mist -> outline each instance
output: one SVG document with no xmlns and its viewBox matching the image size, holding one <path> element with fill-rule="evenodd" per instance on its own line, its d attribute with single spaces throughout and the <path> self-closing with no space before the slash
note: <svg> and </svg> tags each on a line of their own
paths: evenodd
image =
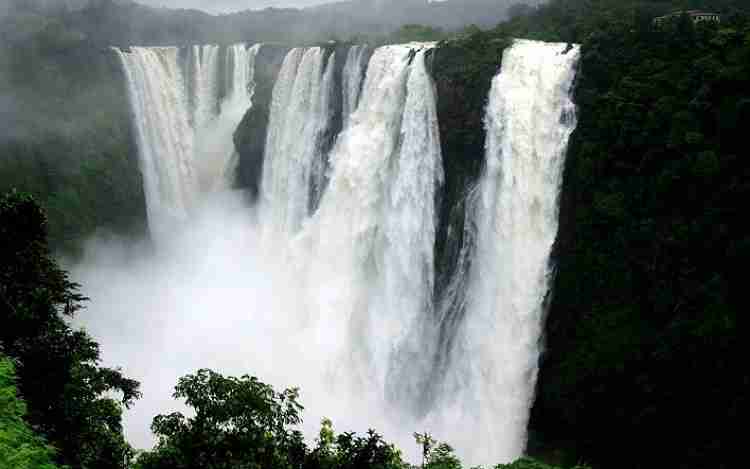
<svg viewBox="0 0 750 469">
<path fill-rule="evenodd" d="M 141 382 L 143 396 L 125 416 L 126 435 L 135 446 L 148 449 L 153 442 L 149 429 L 152 417 L 181 407 L 170 395 L 179 377 L 205 367 L 230 375 L 252 374 L 278 388 L 299 386 L 305 411 L 303 430 L 310 440 L 316 436 L 323 416 L 333 420 L 336 430 L 364 432 L 373 427 L 406 451 L 417 450 L 411 433 L 423 428 L 406 409 L 410 403 L 396 404 L 383 391 L 383 375 L 390 348 L 397 345 L 399 321 L 395 308 L 381 309 L 390 302 L 374 284 L 382 280 L 377 275 L 366 276 L 357 255 L 361 228 L 372 230 L 382 221 L 370 201 L 382 188 L 373 180 L 353 192 L 345 164 L 338 183 L 333 168 L 331 185 L 315 216 L 303 216 L 289 224 L 287 206 L 307 197 L 308 190 L 305 181 L 286 182 L 295 170 L 287 165 L 315 156 L 323 125 L 296 126 L 328 115 L 304 103 L 328 102 L 321 97 L 333 91 L 332 68 L 327 66 L 329 81 L 308 87 L 312 95 L 298 103 L 288 115 L 280 107 L 270 120 L 281 139 L 277 151 L 266 151 L 263 199 L 255 205 L 247 202 L 245 192 L 229 190 L 232 182 L 223 176 L 228 166 L 223 163 L 232 132 L 251 97 L 241 91 L 254 88 L 252 74 L 232 73 L 232 85 L 216 116 L 201 103 L 215 102 L 217 89 L 204 76 L 187 79 L 203 85 L 191 88 L 193 98 L 184 97 L 179 83 L 152 67 L 146 75 L 136 75 L 141 58 L 151 63 L 176 62 L 176 54 L 153 62 L 145 49 L 119 53 L 127 72 L 131 96 L 141 96 L 134 105 L 140 144 L 151 240 L 95 237 L 86 244 L 82 261 L 68 264 L 73 277 L 91 300 L 75 321 L 101 343 L 105 364 L 124 367 L 125 374 Z M 378 151 L 401 134 L 377 123 L 379 112 L 364 115 L 340 140 L 334 160 L 347 161 L 368 150 L 362 178 L 380 166 L 388 154 Z M 322 49 L 312 48 L 304 56 L 320 65 L 303 68 L 299 81 L 316 78 L 325 58 Z M 197 63 L 190 70 L 205 70 L 215 57 L 212 45 L 190 55 Z M 396 68 L 410 48 L 383 49 L 383 59 Z M 406 103 L 386 101 L 388 113 L 394 121 Z M 301 129 L 300 145 L 286 145 L 295 129 Z M 285 83 L 297 82 L 295 67 L 289 65 Z M 236 63 L 246 63 L 258 48 L 249 48 Z M 417 79 L 428 80 L 422 54 Z M 370 95 L 380 90 L 377 76 L 370 84 Z M 429 141 L 433 158 L 439 152 L 435 138 Z M 421 147 L 404 144 L 418 158 Z M 282 82 L 274 93 L 276 100 L 285 88 Z M 164 89 L 175 93 L 162 102 Z M 386 91 L 399 82 L 387 81 Z M 362 219 L 351 224 L 354 212 Z M 238 55 L 246 48 L 231 47 Z M 385 101 L 371 96 L 375 104 Z M 430 89 L 424 82 L 418 89 Z"/>
<path fill-rule="evenodd" d="M 255 208 L 240 191 L 217 190 L 205 195 L 185 223 L 156 237 L 96 235 L 86 241 L 81 259 L 64 263 L 90 300 L 75 319 L 75 326 L 85 328 L 100 343 L 105 366 L 121 367 L 126 375 L 141 382 L 143 397 L 123 415 L 127 438 L 136 448 L 149 449 L 155 441 L 149 429 L 153 416 L 185 408 L 171 397 L 177 378 L 205 367 L 229 375 L 251 374 L 279 388 L 299 385 L 305 409 L 303 430 L 308 438 L 316 437 L 322 417 L 331 418 L 337 432 L 377 430 L 415 461 L 419 456 L 412 432 L 429 430 L 437 439 L 454 444 L 464 457 L 487 448 L 465 430 L 492 416 L 470 415 L 460 406 L 442 408 L 423 402 L 416 383 L 406 395 L 390 395 L 356 362 L 369 360 L 368 352 L 388 357 L 395 346 L 389 334 L 403 327 L 403 309 L 380 291 L 371 295 L 369 283 L 340 273 L 338 265 L 322 271 L 337 276 L 327 284 L 307 271 L 312 239 L 302 236 L 276 240 L 271 249 Z M 1 185 L 14 188 L 30 170 L 43 184 L 33 188 L 50 211 L 53 248 L 94 232 L 129 231 L 132 224 L 145 224 L 147 203 L 130 123 L 125 80 L 108 46 L 199 44 L 235 41 L 309 41 L 390 33 L 405 22 L 431 22 L 441 27 L 460 27 L 479 18 L 489 24 L 504 16 L 508 3 L 483 0 L 451 1 L 434 8 L 425 2 L 370 2 L 371 10 L 354 1 L 284 12 L 248 12 L 215 17 L 197 11 L 155 9 L 128 1 L 20 2 L 12 10 L 6 0 L 0 0 L 0 20 L 21 13 L 0 30 L 7 42 L 0 44 L 0 120 L 10 123 L 0 129 L 0 139 L 34 143 L 9 147 L 14 161 Z M 370 350 L 353 352 L 359 338 L 348 318 L 335 317 L 342 296 L 346 315 L 360 307 L 359 301 L 370 301 L 390 316 L 368 334 L 387 337 Z M 232 129 L 222 124 L 197 137 L 201 152 L 229 155 Z M 328 231 L 315 234 L 335 238 L 339 227 L 350 225 L 342 213 L 360 214 L 355 204 L 343 208 L 334 204 L 328 209 Z M 351 152 L 379 150 L 371 131 L 380 125 L 362 125 L 349 144 Z M 397 357 L 414 376 L 428 376 L 430 365 L 409 358 L 419 354 L 420 332 L 412 332 L 415 353 Z M 394 291 L 409 288 L 416 275 L 380 279 Z M 403 261 L 411 257 L 395 252 L 384 260 L 406 271 L 420 264 Z M 211 13 L 230 13 L 238 2 L 212 3 Z M 328 251 L 315 260 L 336 262 L 335 242 L 327 242 Z M 339 201 L 348 202 L 350 184 L 342 183 Z M 208 2 L 180 3 L 180 8 L 207 8 Z M 399 222 L 393 221 L 391 236 L 402 235 Z M 323 315 L 315 309 L 321 302 L 330 304 Z M 3 67 L 6 58 L 25 67 Z M 363 259 L 361 270 L 371 269 L 372 259 Z M 495 5 L 491 15 L 484 9 L 489 2 Z M 261 7 L 262 3 L 244 3 L 245 7 Z M 434 200 L 419 195 L 410 200 Z M 434 406 L 423 413 L 414 408 Z"/>
<path fill-rule="evenodd" d="M 76 325 L 85 328 L 102 346 L 102 357 L 105 365 L 122 368 L 126 375 L 140 381 L 143 396 L 124 416 L 126 436 L 136 448 L 150 448 L 154 442 L 148 426 L 155 415 L 185 408 L 171 397 L 177 378 L 201 368 L 209 368 L 228 375 L 254 375 L 277 388 L 301 387 L 301 403 L 305 405 L 303 431 L 310 440 L 317 435 L 322 417 L 331 418 L 337 431 L 364 431 L 374 427 L 414 458 L 417 452 L 411 432 L 421 430 L 408 416 L 396 415 L 375 390 L 356 384 L 344 376 L 333 350 L 340 339 L 337 332 L 311 320 L 305 321 L 302 312 L 303 285 L 294 271 L 294 263 L 263 247 L 255 210 L 245 202 L 241 193 L 228 191 L 211 195 L 196 211 L 192 222 L 182 230 L 166 236 L 158 244 L 114 238 L 96 238 L 88 241 L 82 261 L 70 266 L 72 278 L 83 285 L 82 292 L 91 299 L 76 318 Z"/>
<path fill-rule="evenodd" d="M 222 14 L 250 10 L 257 10 L 270 7 L 281 8 L 298 8 L 327 3 L 327 0 L 139 0 L 138 3 L 155 7 L 163 7 L 175 9 L 195 9 L 204 11 L 214 14 Z"/>
</svg>

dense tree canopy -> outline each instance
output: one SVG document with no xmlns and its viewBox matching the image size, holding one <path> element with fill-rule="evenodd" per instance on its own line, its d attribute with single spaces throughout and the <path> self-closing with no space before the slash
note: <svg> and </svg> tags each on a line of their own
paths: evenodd
<svg viewBox="0 0 750 469">
<path fill-rule="evenodd" d="M 429 434 L 415 434 L 416 441 L 423 449 L 424 460 L 420 466 L 411 465 L 402 459 L 401 452 L 372 429 L 362 436 L 351 433 L 336 434 L 331 421 L 324 418 L 318 437 L 313 445 L 308 446 L 296 428 L 301 421 L 302 406 L 298 403 L 298 389 L 289 389 L 279 392 L 252 376 L 226 377 L 209 369 L 203 369 L 181 378 L 176 386 L 174 397 L 181 399 L 194 411 L 194 416 L 188 417 L 179 412 L 156 416 L 153 421 L 152 429 L 159 439 L 153 451 L 140 454 L 135 465 L 137 469 L 234 469 L 238 468 L 353 469 L 462 469 L 462 464 L 448 444 L 436 442 Z M 529 459 L 522 459 L 512 464 L 496 466 L 496 469 L 560 469 Z M 586 469 L 582 465 L 572 469 Z"/>
<path fill-rule="evenodd" d="M 5 354 L 18 362 L 18 388 L 28 407 L 27 421 L 59 450 L 56 458 L 60 463 L 83 468 L 120 468 L 131 451 L 122 434 L 121 419 L 122 405 L 128 406 L 139 396 L 138 383 L 123 376 L 119 371 L 99 366 L 99 346 L 85 332 L 72 329 L 65 318 L 74 315 L 84 299 L 77 291 L 77 287 L 51 258 L 46 242 L 46 216 L 37 203 L 29 196 L 11 192 L 0 197 L 0 309 L 3 327 L 0 331 L 0 346 Z M 119 394 L 119 401 L 109 397 L 113 392 Z"/>
<path fill-rule="evenodd" d="M 741 366 L 737 320 L 740 307 L 740 268 L 747 263 L 749 241 L 740 219 L 748 196 L 748 164 L 744 161 L 750 92 L 750 24 L 745 1 L 672 2 L 668 1 L 553 0 L 546 6 L 522 14 L 490 31 L 478 31 L 442 43 L 436 52 L 435 67 L 447 188 L 458 192 L 480 174 L 483 135 L 456 124 L 471 121 L 477 129 L 491 77 L 500 67 L 502 50 L 514 37 L 582 43 L 582 56 L 574 92 L 578 110 L 578 126 L 570 141 L 562 198 L 560 231 L 554 257 L 557 272 L 549 315 L 538 394 L 533 413 L 530 452 L 543 455 L 564 447 L 562 459 L 572 464 L 582 457 L 600 467 L 729 467 L 725 449 L 733 439 L 727 432 L 746 403 L 748 383 Z M 674 20 L 657 27 L 654 17 L 685 8 L 700 8 L 722 13 L 721 23 L 694 24 L 687 16 L 677 15 Z M 449 225 L 463 223 L 450 218 L 450 205 L 443 212 L 444 231 L 461 232 Z M 451 249 L 442 253 L 450 268 Z M 695 424 L 684 424 L 688 414 Z"/>
<path fill-rule="evenodd" d="M 372 430 L 365 437 L 347 433 L 335 436 L 331 421 L 324 420 L 316 446 L 309 449 L 296 427 L 301 421 L 302 406 L 298 403 L 298 389 L 287 389 L 279 393 L 253 376 L 225 377 L 211 370 L 204 369 L 180 379 L 173 397 L 182 399 L 196 412 L 192 418 L 179 413 L 155 416 L 152 427 L 159 440 L 154 450 L 140 455 L 137 463 L 138 469 L 227 468 L 268 468 L 341 469 L 367 468 L 380 469 L 404 469 L 408 466 L 401 460 L 400 453 Z"/>
<path fill-rule="evenodd" d="M 500 38 L 521 37 L 582 43 L 582 56 L 575 91 L 579 123 L 571 139 L 562 197 L 560 232 L 556 252 L 557 275 L 547 328 L 547 346 L 531 427 L 539 434 L 571 448 L 571 462 L 581 455 L 605 467 L 730 467 L 724 450 L 732 439 L 726 431 L 746 405 L 747 383 L 739 357 L 738 314 L 740 307 L 740 270 L 748 261 L 750 241 L 741 224 L 749 177 L 744 133 L 750 126 L 750 24 L 744 2 L 648 2 L 553 1 L 548 6 L 504 24 L 488 35 Z M 657 28 L 653 17 L 687 6 L 722 12 L 722 23 L 695 24 L 685 15 Z M 648 463 L 639 454 L 650 454 Z M 694 423 L 686 426 L 686 414 Z"/>
<path fill-rule="evenodd" d="M 563 427 L 574 425 L 585 453 L 612 454 L 623 440 L 637 441 L 642 448 L 671 455 L 681 450 L 680 467 L 719 467 L 727 435 L 720 431 L 737 416 L 740 404 L 746 397 L 738 351 L 739 274 L 748 257 L 749 237 L 740 227 L 744 201 L 749 198 L 744 129 L 750 128 L 750 27 L 744 22 L 694 27 L 686 17 L 674 24 L 660 29 L 618 23 L 587 38 L 576 95 L 581 120 L 571 143 L 565 186 L 556 298 L 550 315 L 548 363 L 542 376 L 539 418 L 543 421 L 557 414 Z M 679 425 L 688 411 L 702 428 Z M 611 429 L 605 439 L 596 429 L 606 426 Z"/>
<path fill-rule="evenodd" d="M 26 404 L 17 396 L 15 369 L 11 361 L 0 354 L 0 469 L 55 469 L 52 459 L 54 451 L 43 439 L 34 433 L 24 418 L 26 414 Z"/>
<path fill-rule="evenodd" d="M 225 377 L 213 371 L 204 369 L 180 379 L 173 397 L 184 399 L 187 405 L 195 410 L 194 417 L 186 417 L 180 413 L 155 416 L 152 429 L 159 440 L 154 452 L 143 454 L 139 459 L 139 466 L 145 469 L 202 467 L 214 469 L 225 468 L 262 468 L 266 467 L 285 468 L 299 467 L 305 452 L 305 446 L 300 432 L 289 428 L 301 422 L 300 412 L 302 408 L 297 401 L 298 390 L 290 389 L 278 393 L 271 387 L 248 375 L 240 378 Z"/>
</svg>

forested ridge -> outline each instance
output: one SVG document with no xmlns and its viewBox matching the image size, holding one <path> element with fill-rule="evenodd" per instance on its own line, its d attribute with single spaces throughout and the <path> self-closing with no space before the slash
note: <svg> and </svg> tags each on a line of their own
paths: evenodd
<svg viewBox="0 0 750 469">
<path fill-rule="evenodd" d="M 727 454 L 735 441 L 729 430 L 746 404 L 748 384 L 739 356 L 738 321 L 741 269 L 748 261 L 748 235 L 740 226 L 750 177 L 744 133 L 750 126 L 750 23 L 741 3 L 697 3 L 693 6 L 723 13 L 721 24 L 694 24 L 684 14 L 657 28 L 651 19 L 670 10 L 658 2 L 634 4 L 630 9 L 620 1 L 610 12 L 602 7 L 599 19 L 589 10 L 567 25 L 555 27 L 544 14 L 507 25 L 509 35 L 522 35 L 541 23 L 540 38 L 580 42 L 584 45 L 575 92 L 579 122 L 570 144 L 562 196 L 560 233 L 555 257 L 557 276 L 547 324 L 547 345 L 531 427 L 572 443 L 577 455 L 610 467 L 731 467 Z"/>
<path fill-rule="evenodd" d="M 748 379 L 741 362 L 737 317 L 740 304 L 740 268 L 747 264 L 750 240 L 740 224 L 749 193 L 744 132 L 750 128 L 750 22 L 745 1 L 682 1 L 554 0 L 544 7 L 516 10 L 517 17 L 492 29 L 467 28 L 457 33 L 413 26 L 396 32 L 394 39 L 442 39 L 431 64 L 437 87 L 447 197 L 442 200 L 440 245 L 450 225 L 462 224 L 449 215 L 481 170 L 484 141 L 482 117 L 486 96 L 505 49 L 514 37 L 582 44 L 582 54 L 575 90 L 578 126 L 570 141 L 560 209 L 560 231 L 555 249 L 555 283 L 549 306 L 543 359 L 531 423 L 530 454 L 568 468 L 583 461 L 595 468 L 730 468 L 730 449 L 740 438 L 730 433 L 747 401 Z M 121 80 L 98 45 L 74 36 L 66 45 L 50 39 L 51 29 L 39 29 L 24 43 L 0 44 L 0 97 L 28 102 L 24 94 L 41 90 L 45 107 L 9 116 L 0 143 L 0 190 L 15 187 L 34 194 L 51 218 L 29 197 L 14 192 L 2 198 L 2 329 L 0 373 L 3 411 L 0 444 L 30 449 L 22 459 L 43 468 L 48 460 L 73 467 L 125 467 L 127 459 L 138 467 L 406 467 L 397 450 L 376 435 L 334 434 L 331 422 L 324 422 L 318 441 L 308 447 L 291 428 L 300 411 L 295 390 L 277 391 L 251 377 L 230 378 L 202 369 L 178 382 L 175 396 L 188 399 L 197 416 L 165 415 L 153 420 L 158 446 L 138 459 L 122 437 L 120 413 L 138 394 L 137 383 L 98 365 L 98 344 L 63 321 L 85 300 L 50 257 L 47 233 L 56 249 L 72 248 L 99 226 L 129 232 L 143 230 L 144 205 Z M 695 25 L 684 15 L 657 28 L 654 17 L 690 7 L 722 13 L 722 22 Z M 425 468 L 461 467 L 448 448 L 426 440 Z M 24 57 L 36 57 L 50 74 L 24 68 Z M 514 469 L 546 467 L 529 459 L 506 467 Z M 65 116 L 87 116 L 86 120 L 65 128 Z M 122 391 L 119 402 L 102 396 L 108 388 Z M 81 73 L 80 64 L 99 66 L 97 74 Z M 224 393 L 237 388 L 244 400 L 232 401 Z M 92 102 L 109 102 L 82 114 L 81 108 Z M 439 248 L 446 266 L 452 255 Z M 225 424 L 210 418 L 219 411 Z M 248 431 L 233 432 L 240 421 Z"/>
</svg>

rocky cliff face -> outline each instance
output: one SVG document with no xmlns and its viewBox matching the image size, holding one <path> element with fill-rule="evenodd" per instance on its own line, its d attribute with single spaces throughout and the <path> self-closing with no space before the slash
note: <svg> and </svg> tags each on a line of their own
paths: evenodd
<svg viewBox="0 0 750 469">
<path fill-rule="evenodd" d="M 442 44 L 434 50 L 429 59 L 438 95 L 438 111 L 445 178 L 445 182 L 439 197 L 439 220 L 436 261 L 439 278 L 436 284 L 436 292 L 442 291 L 455 269 L 463 246 L 464 218 L 466 198 L 480 176 L 484 157 L 485 132 L 483 119 L 486 102 L 492 79 L 500 68 L 503 51 L 509 42 L 493 40 L 481 33 Z M 258 197 L 272 93 L 275 82 L 288 47 L 264 45 L 256 58 L 255 85 L 253 104 L 234 134 L 235 145 L 240 155 L 237 184 L 247 191 L 252 201 Z M 342 127 L 341 110 L 341 72 L 349 45 L 337 45 L 329 47 L 329 53 L 336 53 L 335 91 L 332 103 L 332 124 L 328 129 L 324 146 L 330 149 Z"/>
<path fill-rule="evenodd" d="M 255 88 L 252 107 L 246 114 L 234 134 L 234 143 L 240 157 L 236 184 L 247 192 L 251 201 L 257 200 L 263 168 L 263 161 L 268 123 L 273 90 L 279 72 L 289 47 L 264 44 L 259 51 L 255 64 Z M 335 143 L 336 136 L 341 132 L 343 126 L 342 109 L 342 72 L 350 45 L 346 44 L 325 45 L 327 61 L 335 53 L 333 84 L 334 88 L 330 102 L 330 121 L 323 136 L 322 153 L 327 155 Z"/>
<path fill-rule="evenodd" d="M 0 131 L 0 192 L 13 188 L 30 193 L 46 208 L 49 217 L 50 243 L 54 249 L 75 251 L 82 241 L 99 229 L 123 233 L 142 233 L 145 226 L 145 204 L 134 134 L 132 130 L 125 80 L 117 57 L 108 50 L 83 41 L 70 44 L 48 41 L 38 37 L 27 42 L 9 44 L 7 48 L 0 48 L 0 102 L 5 107 L 2 113 L 3 127 Z"/>
<path fill-rule="evenodd" d="M 484 159 L 485 131 L 483 117 L 492 79 L 500 69 L 503 51 L 508 44 L 506 41 L 492 42 L 481 33 L 464 38 L 443 43 L 435 49 L 431 65 L 438 96 L 438 113 L 445 180 L 439 203 L 439 223 L 436 241 L 436 270 L 438 277 L 436 284 L 436 294 L 442 292 L 456 269 L 464 243 L 464 219 L 467 198 L 479 179 Z M 454 315 L 460 316 L 461 311 L 453 310 Z"/>
</svg>

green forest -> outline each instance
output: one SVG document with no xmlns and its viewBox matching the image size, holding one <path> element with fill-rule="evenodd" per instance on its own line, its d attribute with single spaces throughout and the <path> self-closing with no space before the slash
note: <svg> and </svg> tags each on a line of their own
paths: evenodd
<svg viewBox="0 0 750 469">
<path fill-rule="evenodd" d="M 750 392 L 739 341 L 740 269 L 750 261 L 750 234 L 740 226 L 750 194 L 750 173 L 744 132 L 750 129 L 750 14 L 743 0 L 553 0 L 538 8 L 515 8 L 511 19 L 489 29 L 469 27 L 456 31 L 412 24 L 373 39 L 382 42 L 439 40 L 432 67 L 438 92 L 441 139 L 449 204 L 481 170 L 484 141 L 482 117 L 489 86 L 513 37 L 582 44 L 582 53 L 575 90 L 578 125 L 570 140 L 560 206 L 560 229 L 554 252 L 555 274 L 536 398 L 532 410 L 528 457 L 496 469 L 608 468 L 730 468 L 730 449 L 739 441 L 739 416 Z M 0 193 L 0 372 L 0 468 L 140 469 L 173 468 L 410 468 L 399 450 L 374 430 L 366 434 L 335 433 L 334 422 L 323 420 L 317 440 L 307 443 L 296 429 L 303 409 L 297 389 L 277 390 L 251 376 L 223 376 L 211 370 L 197 370 L 175 382 L 174 398 L 184 400 L 193 412 L 154 416 L 152 428 L 158 442 L 151 451 L 136 452 L 123 437 L 122 413 L 140 397 L 139 384 L 118 370 L 100 366 L 100 345 L 68 322 L 87 301 L 56 261 L 55 253 L 79 253 L 82 241 L 97 230 L 140 235 L 145 229 L 145 205 L 123 85 L 106 47 L 76 34 L 72 25 L 46 19 L 14 39 L 0 42 Z M 450 445 L 415 433 L 423 458 L 418 467 L 437 469 L 462 468 Z M 690 7 L 719 12 L 722 22 L 695 24 L 684 14 L 657 26 L 653 18 Z M 22 104 L 23 112 L 4 114 L 9 95 Z"/>
</svg>

